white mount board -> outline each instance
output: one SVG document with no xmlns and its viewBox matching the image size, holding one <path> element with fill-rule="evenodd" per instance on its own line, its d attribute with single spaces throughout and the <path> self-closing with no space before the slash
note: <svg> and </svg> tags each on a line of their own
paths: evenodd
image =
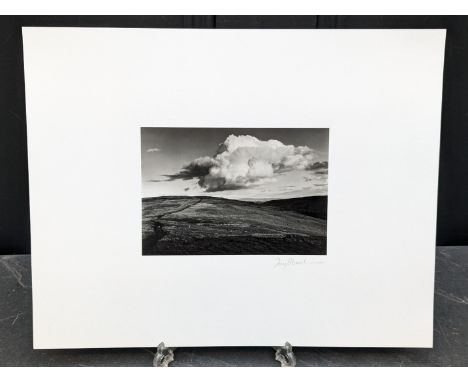
<svg viewBox="0 0 468 382">
<path fill-rule="evenodd" d="M 288 341 L 295 346 L 379 347 L 432 347 L 436 212 L 442 84 L 445 30 L 214 30 L 43 28 L 23 28 L 29 161 L 33 288 L 34 348 L 150 347 L 163 341 L 169 346 L 273 346 Z M 142 257 L 141 248 L 140 130 L 142 126 L 189 127 L 325 127 L 330 129 L 327 257 L 319 261 L 298 256 L 279 259 L 296 265 L 278 266 L 277 256 L 220 256 Z"/>
</svg>

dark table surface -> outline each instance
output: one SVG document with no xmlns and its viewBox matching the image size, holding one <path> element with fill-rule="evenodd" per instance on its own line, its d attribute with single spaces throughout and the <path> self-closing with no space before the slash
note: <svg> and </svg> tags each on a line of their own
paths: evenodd
<svg viewBox="0 0 468 382">
<path fill-rule="evenodd" d="M 293 348 L 297 358 L 297 366 L 468 366 L 468 247 L 439 247 L 437 250 L 435 292 L 434 349 L 378 349 L 348 348 Z M 152 366 L 155 348 L 61 350 L 32 350 L 32 312 L 30 256 L 25 255 L 0 256 L 0 366 Z M 260 347 L 258 348 L 178 348 L 175 352 L 175 361 L 169 366 L 280 366 L 274 358 L 274 352 L 272 348 Z"/>
</svg>

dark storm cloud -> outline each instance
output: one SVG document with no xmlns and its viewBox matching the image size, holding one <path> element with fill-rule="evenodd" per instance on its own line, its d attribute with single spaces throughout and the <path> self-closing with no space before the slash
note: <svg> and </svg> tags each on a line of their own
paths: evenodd
<svg viewBox="0 0 468 382">
<path fill-rule="evenodd" d="M 216 160 L 210 157 L 201 157 L 192 161 L 184 166 L 178 173 L 170 175 L 165 176 L 170 180 L 178 180 L 176 179 L 188 180 L 196 178 L 202 178 L 208 175 L 211 167 L 216 166 Z"/>
<path fill-rule="evenodd" d="M 307 167 L 306 170 L 313 170 L 328 169 L 328 161 L 324 161 L 322 162 L 316 162 Z"/>
</svg>

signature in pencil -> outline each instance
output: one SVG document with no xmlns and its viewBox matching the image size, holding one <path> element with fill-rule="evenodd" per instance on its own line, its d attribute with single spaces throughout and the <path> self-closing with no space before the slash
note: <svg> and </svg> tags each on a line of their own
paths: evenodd
<svg viewBox="0 0 468 382">
<path fill-rule="evenodd" d="M 276 257 L 275 259 L 275 263 L 274 268 L 285 268 L 295 266 L 301 266 L 303 265 L 310 264 L 307 257 L 301 258 L 287 257 L 289 258 L 280 257 Z"/>
</svg>

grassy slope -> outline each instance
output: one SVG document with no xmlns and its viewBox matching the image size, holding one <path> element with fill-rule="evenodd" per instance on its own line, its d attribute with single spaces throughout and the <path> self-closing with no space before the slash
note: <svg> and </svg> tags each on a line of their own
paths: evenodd
<svg viewBox="0 0 468 382">
<path fill-rule="evenodd" d="M 327 210 L 328 198 L 325 194 L 325 196 L 316 196 L 296 198 L 286 199 L 273 200 L 269 201 L 263 203 L 264 205 L 273 206 L 283 210 L 294 211 L 308 216 L 317 217 L 323 219 L 327 219 Z"/>
<path fill-rule="evenodd" d="M 325 254 L 326 240 L 326 221 L 292 211 L 285 211 L 275 206 L 258 203 L 207 197 L 161 197 L 143 199 L 143 255 L 189 255 L 240 254 Z"/>
</svg>

